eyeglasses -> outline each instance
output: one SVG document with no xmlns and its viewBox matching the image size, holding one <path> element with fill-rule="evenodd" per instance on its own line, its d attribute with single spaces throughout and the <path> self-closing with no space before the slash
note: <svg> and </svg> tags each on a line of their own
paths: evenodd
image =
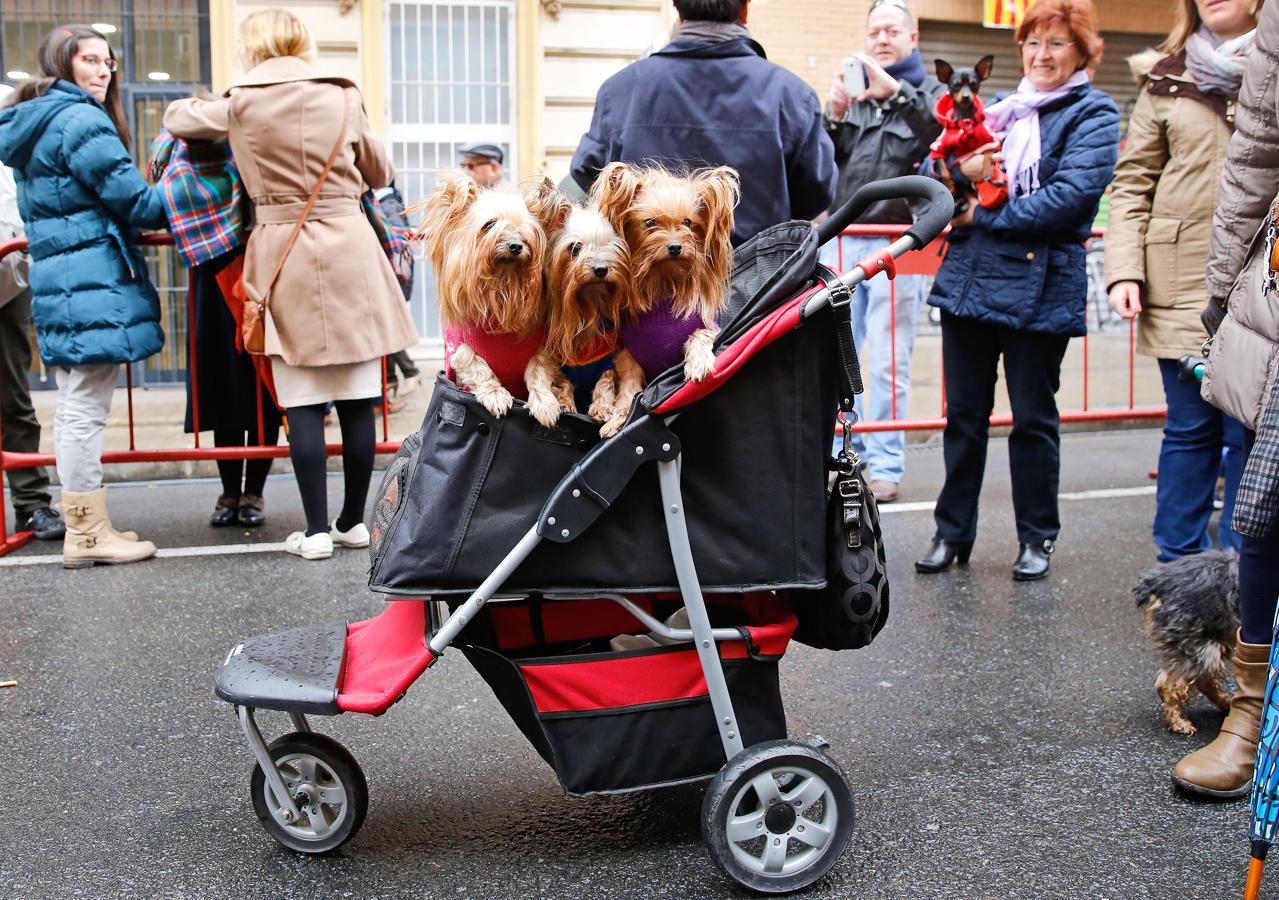
<svg viewBox="0 0 1279 900">
<path fill-rule="evenodd" d="M 1068 47 L 1074 46 L 1073 42 L 1061 39 L 1050 39 L 1046 44 L 1050 52 L 1054 54 L 1060 53 Z M 1032 38 L 1020 43 L 1023 50 L 1029 51 L 1033 54 L 1039 52 L 1045 45 L 1045 42 L 1037 38 Z"/>
<path fill-rule="evenodd" d="M 105 66 L 109 72 L 115 73 L 118 68 L 118 62 L 115 58 L 109 57 L 104 58 L 96 55 L 78 55 L 73 58 L 83 61 L 88 66 L 95 69 L 101 66 Z"/>
</svg>

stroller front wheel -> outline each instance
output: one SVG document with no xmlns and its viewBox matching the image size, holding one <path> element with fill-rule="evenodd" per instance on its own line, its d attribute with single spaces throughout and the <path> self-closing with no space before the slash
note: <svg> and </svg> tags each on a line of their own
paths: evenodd
<svg viewBox="0 0 1279 900">
<path fill-rule="evenodd" d="M 853 801 L 843 773 L 832 758 L 812 746 L 788 740 L 775 740 L 748 747 L 734 757 L 713 779 L 705 795 L 702 813 L 702 833 L 712 860 L 735 882 L 761 894 L 786 894 L 806 888 L 827 874 L 847 847 L 853 826 Z"/>
<path fill-rule="evenodd" d="M 324 735 L 311 732 L 294 732 L 277 739 L 268 748 L 271 759 L 300 813 L 296 819 L 279 803 L 260 766 L 254 766 L 250 787 L 255 813 L 270 836 L 284 846 L 301 853 L 320 854 L 332 851 L 353 837 L 361 826 L 367 812 L 368 792 L 365 777 L 354 757 L 341 743 Z"/>
</svg>

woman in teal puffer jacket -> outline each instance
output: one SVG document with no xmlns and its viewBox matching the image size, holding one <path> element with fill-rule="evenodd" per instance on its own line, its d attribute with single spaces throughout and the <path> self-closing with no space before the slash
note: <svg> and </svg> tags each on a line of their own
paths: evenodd
<svg viewBox="0 0 1279 900">
<path fill-rule="evenodd" d="M 55 372 L 59 393 L 54 429 L 55 452 L 66 524 L 62 564 L 69 568 L 138 561 L 154 555 L 154 544 L 114 531 L 108 518 L 100 458 L 106 421 L 120 364 L 141 360 L 159 351 L 163 344 L 158 296 L 148 277 L 144 258 L 135 245 L 138 228 L 162 229 L 167 224 L 158 194 L 144 182 L 128 152 L 129 133 L 113 77 L 117 64 L 104 35 L 86 25 L 65 25 L 54 28 L 39 49 L 41 75 L 19 88 L 14 103 L 0 111 L 0 159 L 14 171 L 20 211 L 30 244 L 30 285 L 41 357 Z"/>
</svg>

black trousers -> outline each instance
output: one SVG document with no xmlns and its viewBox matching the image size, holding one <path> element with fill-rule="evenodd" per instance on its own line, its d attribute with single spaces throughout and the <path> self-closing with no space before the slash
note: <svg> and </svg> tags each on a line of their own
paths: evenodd
<svg viewBox="0 0 1279 900">
<path fill-rule="evenodd" d="M 955 542 L 975 541 L 980 492 L 986 464 L 990 416 L 993 409 L 998 363 L 1002 355 L 1014 422 L 1008 445 L 1016 526 L 1019 543 L 1039 543 L 1057 538 L 1060 528 L 1057 500 L 1060 464 L 1059 414 L 1054 397 L 1060 385 L 1061 364 L 1069 339 L 1003 327 L 942 312 L 943 363 L 947 405 L 947 424 L 944 434 L 945 483 L 935 506 L 936 537 Z"/>
<path fill-rule="evenodd" d="M 27 385 L 27 372 L 34 357 L 29 337 L 32 320 L 30 291 L 24 291 L 0 309 L 0 431 L 5 452 L 38 452 L 41 432 Z M 15 511 L 24 512 L 50 506 L 49 478 L 44 468 L 12 469 L 8 473 L 12 504 Z"/>
</svg>

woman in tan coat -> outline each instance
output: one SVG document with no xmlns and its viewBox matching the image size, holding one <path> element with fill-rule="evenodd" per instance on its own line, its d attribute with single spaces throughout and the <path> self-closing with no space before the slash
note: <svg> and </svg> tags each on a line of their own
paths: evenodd
<svg viewBox="0 0 1279 900">
<path fill-rule="evenodd" d="M 1217 531 L 1221 548 L 1238 550 L 1240 538 L 1230 527 L 1234 495 L 1242 469 L 1242 426 L 1201 399 L 1196 383 L 1179 381 L 1178 357 L 1200 355 L 1207 333 L 1198 317 L 1205 300 L 1204 268 L 1219 179 L 1233 129 L 1243 61 L 1252 46 L 1256 0 L 1180 0 L 1178 24 L 1160 50 L 1139 55 L 1128 60 L 1142 85 L 1116 169 L 1105 246 L 1105 274 L 1111 307 L 1126 319 L 1139 314 L 1138 351 L 1158 359 L 1168 410 L 1160 454 L 1153 537 L 1162 563 L 1212 547 L 1208 527 L 1222 454 L 1226 449 L 1226 499 Z"/>
<path fill-rule="evenodd" d="M 255 206 L 255 225 L 246 248 L 245 287 L 251 301 L 266 299 L 265 347 L 272 360 L 280 404 L 287 409 L 291 454 L 307 521 L 305 531 L 289 535 L 287 551 L 311 560 L 331 557 L 333 546 L 367 547 L 369 537 L 362 518 L 374 460 L 375 436 L 372 403 L 381 390 L 380 359 L 417 341 L 416 333 L 389 261 L 362 210 L 360 196 L 367 189 L 390 185 L 394 172 L 384 147 L 371 130 L 358 90 L 348 80 L 322 75 L 312 64 L 316 46 L 304 24 L 286 10 L 266 9 L 248 16 L 241 28 L 242 55 L 248 70 L 221 99 L 185 99 L 169 105 L 163 123 L 174 135 L 189 139 L 227 139 Z M 335 402 L 342 433 L 345 491 L 343 509 L 333 522 L 328 521 L 323 420 L 325 403 Z M 270 280 L 340 134 L 344 135 L 333 163 L 268 296 Z"/>
</svg>

